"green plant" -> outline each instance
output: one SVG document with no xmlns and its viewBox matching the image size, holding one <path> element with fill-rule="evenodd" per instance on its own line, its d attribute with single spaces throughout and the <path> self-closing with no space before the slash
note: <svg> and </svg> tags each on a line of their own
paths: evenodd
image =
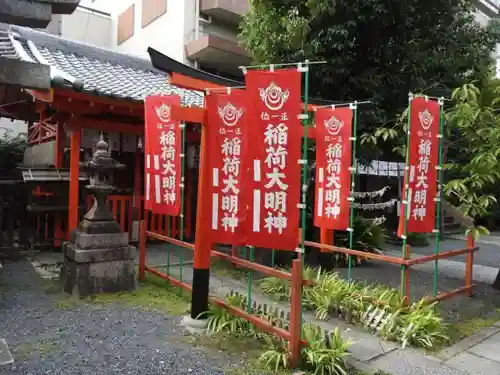
<svg viewBox="0 0 500 375">
<path fill-rule="evenodd" d="M 291 290 L 289 281 L 287 280 L 274 277 L 267 277 L 260 282 L 260 286 L 262 294 L 266 295 L 274 299 L 279 300 L 284 300 L 289 299 Z"/>
<path fill-rule="evenodd" d="M 408 244 L 412 246 L 427 246 L 429 245 L 429 241 L 427 237 L 423 234 L 419 233 L 415 233 L 411 232 L 412 233 L 408 233 L 407 238 Z"/>
<path fill-rule="evenodd" d="M 382 246 L 384 242 L 388 237 L 385 229 L 381 224 L 376 224 L 373 220 L 369 220 L 364 218 L 360 216 L 356 216 L 354 220 L 353 245 L 353 249 L 369 251 L 373 251 L 378 249 Z"/>
<path fill-rule="evenodd" d="M 412 304 L 407 312 L 400 315 L 399 329 L 399 341 L 401 341 L 403 348 L 408 345 L 427 348 L 433 348 L 438 343 L 448 341 L 447 330 L 447 326 L 437 312 L 435 308 L 436 303 L 428 304 L 425 298 Z"/>
<path fill-rule="evenodd" d="M 244 335 L 253 334 L 252 325 L 245 319 L 232 314 L 226 309 L 222 307 L 211 305 L 208 311 L 204 315 L 207 319 L 207 330 L 211 333 L 217 333 L 226 332 L 235 335 Z M 229 305 L 240 308 L 244 300 L 242 296 L 238 294 L 234 294 L 227 297 Z"/>
<path fill-rule="evenodd" d="M 309 344 L 302 349 L 302 359 L 304 363 L 314 374 L 323 375 L 347 375 L 347 367 L 346 360 L 349 355 L 348 348 L 352 345 L 352 341 L 345 341 L 341 336 L 339 329 L 337 328 L 330 334 L 326 334 L 319 326 L 311 324 L 305 324 L 303 327 L 303 337 Z"/>
<path fill-rule="evenodd" d="M 289 364 L 290 354 L 288 348 L 288 342 L 282 338 L 278 338 L 268 335 L 262 336 L 267 348 L 264 352 L 259 358 L 259 362 L 261 362 L 266 368 L 270 369 L 276 373 L 281 369 L 287 369 Z"/>
<path fill-rule="evenodd" d="M 321 267 L 314 267 L 307 265 L 306 264 L 303 268 L 303 279 L 305 280 L 309 280 L 314 282 L 318 281 L 323 273 Z"/>
<path fill-rule="evenodd" d="M 302 298 L 306 300 L 306 305 L 309 306 L 315 310 L 315 315 L 317 319 L 323 320 L 327 318 L 328 314 L 334 310 L 340 311 L 341 302 L 345 294 L 346 282 L 340 278 L 336 273 L 321 273 L 315 284 Z"/>
<path fill-rule="evenodd" d="M 21 133 L 13 136 L 13 132 L 11 129 L 7 129 L 4 134 L 2 139 L 0 137 L 0 170 L 4 176 L 14 171 L 17 166 L 23 161 L 24 155 L 25 150 L 27 146 L 27 133 Z"/>
<path fill-rule="evenodd" d="M 384 242 L 388 237 L 386 229 L 380 224 L 378 224 L 372 220 L 367 219 L 357 215 L 354 219 L 353 223 L 354 231 L 353 229 L 352 249 L 369 252 L 374 252 L 381 248 Z M 342 247 L 349 247 L 349 237 L 348 232 L 341 232 L 336 232 L 335 243 Z M 342 255 L 343 256 L 347 258 L 347 256 Z"/>
</svg>

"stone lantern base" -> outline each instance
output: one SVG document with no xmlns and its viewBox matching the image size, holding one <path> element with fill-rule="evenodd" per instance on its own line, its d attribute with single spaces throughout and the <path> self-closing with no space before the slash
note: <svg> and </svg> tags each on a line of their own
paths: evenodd
<svg viewBox="0 0 500 375">
<path fill-rule="evenodd" d="M 75 297 L 82 298 L 95 294 L 105 292 L 115 292 L 131 290 L 137 288 L 136 263 L 136 248 L 128 245 L 128 234 L 123 232 L 113 233 L 86 233 L 77 228 L 72 234 L 71 241 L 64 244 L 63 248 L 65 256 L 64 264 L 61 270 L 61 279 L 63 283 L 64 292 L 71 294 Z"/>
</svg>

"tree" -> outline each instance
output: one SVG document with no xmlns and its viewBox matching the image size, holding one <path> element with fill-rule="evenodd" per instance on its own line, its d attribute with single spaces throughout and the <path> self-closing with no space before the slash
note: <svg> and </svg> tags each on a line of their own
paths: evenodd
<svg viewBox="0 0 500 375">
<path fill-rule="evenodd" d="M 0 137 L 0 174 L 1 178 L 11 178 L 17 166 L 22 163 L 24 157 L 24 153 L 27 146 L 27 138 L 25 133 L 14 135 L 11 129 L 7 129 L 1 139 Z"/>
<path fill-rule="evenodd" d="M 406 107 L 408 91 L 424 91 L 430 95 L 450 95 L 452 89 L 481 74 L 492 64 L 491 56 L 498 35 L 496 23 L 487 28 L 482 28 L 474 21 L 472 1 L 466 0 L 436 0 L 431 3 L 419 0 L 252 0 L 250 10 L 242 22 L 240 38 L 257 63 L 270 63 L 308 60 L 312 61 L 325 60 L 327 64 L 314 66 L 311 75 L 310 96 L 342 101 L 371 99 L 375 105 L 360 112 L 362 127 L 373 127 L 393 120 Z"/>
</svg>

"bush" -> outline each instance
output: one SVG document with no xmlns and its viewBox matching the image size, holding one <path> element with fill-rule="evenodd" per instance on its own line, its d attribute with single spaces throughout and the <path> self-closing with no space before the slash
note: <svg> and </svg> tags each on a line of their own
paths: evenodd
<svg viewBox="0 0 500 375">
<path fill-rule="evenodd" d="M 438 344 L 448 340 L 446 333 L 446 326 L 435 308 L 435 304 L 429 305 L 425 299 L 414 303 L 408 307 L 404 305 L 404 301 L 398 290 L 381 285 L 370 285 L 346 281 L 337 274 L 332 272 L 321 272 L 321 270 L 308 269 L 307 274 L 314 275 L 315 284 L 303 287 L 302 306 L 306 309 L 314 311 L 316 319 L 325 320 L 332 316 L 338 316 L 350 323 L 361 322 L 368 328 L 375 331 L 384 338 L 401 342 L 403 346 L 409 345 L 418 347 L 433 348 Z M 262 288 L 262 294 L 272 297 L 275 290 L 277 294 L 274 298 L 287 299 L 290 293 L 290 285 L 288 281 L 275 278 L 268 278 L 261 281 L 268 288 Z"/>
<path fill-rule="evenodd" d="M 352 341 L 344 341 L 337 326 L 331 334 L 325 334 L 318 325 L 306 324 L 303 327 L 303 337 L 310 344 L 302 349 L 302 360 L 305 366 L 315 374 L 336 375 L 347 375 L 347 365 L 346 360 L 349 355 L 348 348 L 352 345 Z"/>
<path fill-rule="evenodd" d="M 21 134 L 14 136 L 11 135 L 12 131 L 6 132 L 3 138 L 0 138 L 0 170 L 3 174 L 3 176 L 10 174 L 17 166 L 23 162 L 25 150 L 27 146 L 26 138 L 24 134 Z"/>
</svg>

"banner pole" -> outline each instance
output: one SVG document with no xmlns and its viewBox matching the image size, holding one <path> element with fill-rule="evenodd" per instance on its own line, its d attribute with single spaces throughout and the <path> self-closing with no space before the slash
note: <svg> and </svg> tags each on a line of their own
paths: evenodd
<svg viewBox="0 0 500 375">
<path fill-rule="evenodd" d="M 440 218 L 441 210 L 442 187 L 443 173 L 442 167 L 443 159 L 444 126 L 444 115 L 443 110 L 444 102 L 444 98 L 439 98 L 438 101 L 440 108 L 439 128 L 438 141 L 438 164 L 436 167 L 438 175 L 437 193 L 435 198 L 436 202 L 436 210 L 435 231 L 435 255 L 439 255 L 440 250 L 440 246 L 441 216 Z M 438 272 L 439 268 L 438 263 L 438 259 L 436 259 L 434 263 L 433 291 L 433 295 L 437 297 L 438 291 L 437 285 L 438 281 Z"/>
<path fill-rule="evenodd" d="M 403 221 L 404 221 L 402 241 L 402 258 L 406 259 L 408 254 L 407 243 L 407 225 L 409 213 L 410 202 L 408 201 L 409 197 L 409 187 L 408 183 L 409 179 L 409 168 L 410 146 L 411 115 L 411 103 L 413 99 L 413 94 L 409 92 L 408 105 L 408 112 L 407 114 L 408 118 L 407 123 L 407 135 L 406 156 L 405 165 L 404 182 L 403 186 L 404 190 L 404 198 L 403 202 L 404 206 L 404 213 L 402 209 L 399 215 L 403 214 Z M 406 296 L 405 277 L 406 279 L 407 266 L 403 265 L 401 267 L 401 296 L 404 297 Z"/>
<path fill-rule="evenodd" d="M 185 143 L 186 133 L 186 123 L 182 123 L 181 126 L 181 180 L 181 201 L 180 224 L 180 230 L 179 237 L 180 241 L 184 241 L 184 232 L 185 196 L 184 197 L 185 191 L 185 157 L 186 147 Z M 179 253 L 179 273 L 180 281 L 183 282 L 183 262 L 182 249 L 180 249 L 178 253 Z"/>
<path fill-rule="evenodd" d="M 355 183 L 357 165 L 356 158 L 356 150 L 357 128 L 357 110 L 358 104 L 356 100 L 354 103 L 351 103 L 350 107 L 353 111 L 353 129 L 351 139 L 352 143 L 351 162 L 351 183 L 350 206 L 349 233 L 349 249 L 353 249 L 354 227 L 354 213 L 355 215 L 354 207 Z M 348 280 L 350 281 L 352 278 L 352 256 L 348 254 Z"/>
<path fill-rule="evenodd" d="M 302 122 L 304 130 L 302 156 L 302 173 L 301 196 L 301 242 L 300 246 L 301 264 L 302 268 L 304 267 L 306 254 L 305 251 L 305 246 L 307 223 L 307 175 L 308 163 L 307 165 L 308 151 L 308 138 L 309 116 L 308 108 L 309 72 L 309 61 L 305 60 L 305 67 L 299 63 L 298 70 L 304 72 L 304 111 L 302 117 Z M 302 308 L 300 308 L 300 332 L 302 332 Z"/>
</svg>

